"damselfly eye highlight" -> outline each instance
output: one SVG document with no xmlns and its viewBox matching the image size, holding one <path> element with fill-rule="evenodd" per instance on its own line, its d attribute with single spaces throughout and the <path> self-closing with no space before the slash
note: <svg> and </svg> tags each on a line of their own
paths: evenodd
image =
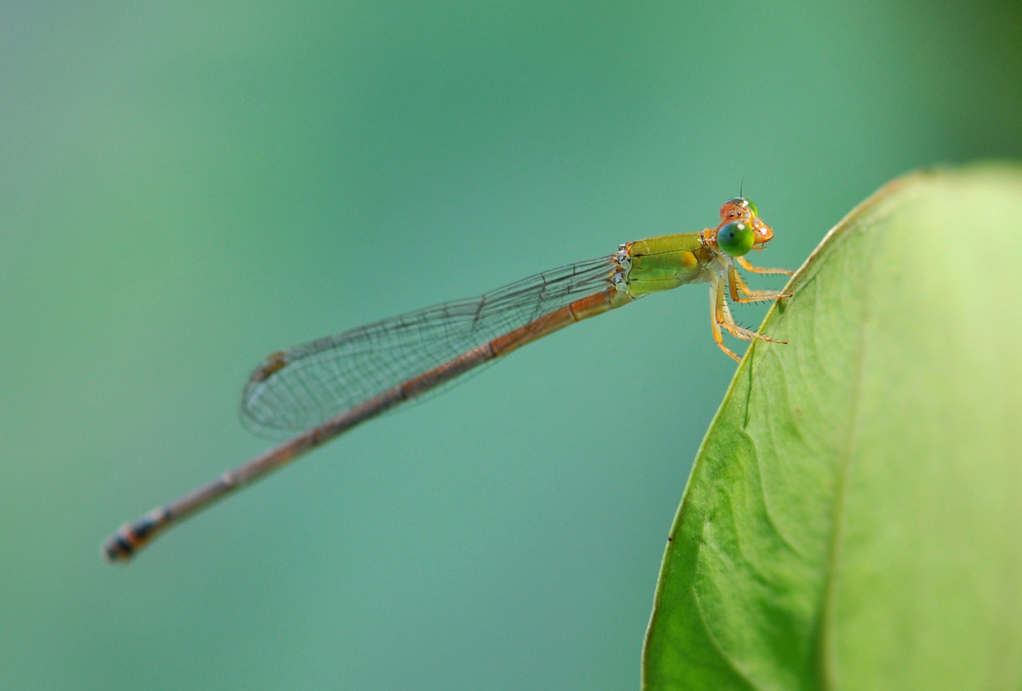
<svg viewBox="0 0 1022 691">
<path fill-rule="evenodd" d="M 755 234 L 751 225 L 741 221 L 735 221 L 724 225 L 717 233 L 717 242 L 722 251 L 731 256 L 742 256 L 748 253 L 754 244 L 755 240 Z"/>
</svg>

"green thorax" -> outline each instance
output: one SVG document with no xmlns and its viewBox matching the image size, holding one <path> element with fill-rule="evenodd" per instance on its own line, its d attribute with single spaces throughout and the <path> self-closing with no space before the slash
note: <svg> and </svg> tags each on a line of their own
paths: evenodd
<svg viewBox="0 0 1022 691">
<path fill-rule="evenodd" d="M 704 282 L 712 276 L 711 266 L 718 254 L 705 245 L 699 232 L 659 236 L 629 243 L 623 248 L 630 258 L 630 269 L 626 277 L 629 294 L 635 297 L 659 291 L 672 289 L 687 283 Z"/>
</svg>

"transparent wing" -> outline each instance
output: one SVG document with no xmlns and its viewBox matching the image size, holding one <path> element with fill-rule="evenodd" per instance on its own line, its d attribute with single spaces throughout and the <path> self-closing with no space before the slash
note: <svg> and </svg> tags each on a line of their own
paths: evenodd
<svg viewBox="0 0 1022 691">
<path fill-rule="evenodd" d="M 582 297 L 607 289 L 615 264 L 609 256 L 544 272 L 472 299 L 449 302 L 377 322 L 271 355 L 252 375 L 242 394 L 241 417 L 247 428 L 258 433 L 292 432 L 309 429 L 391 388 L 492 339 L 526 325 Z"/>
</svg>

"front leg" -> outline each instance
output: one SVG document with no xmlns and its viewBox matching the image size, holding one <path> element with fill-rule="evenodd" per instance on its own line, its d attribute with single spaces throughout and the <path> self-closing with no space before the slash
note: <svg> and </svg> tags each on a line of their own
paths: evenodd
<svg viewBox="0 0 1022 691">
<path fill-rule="evenodd" d="M 758 340 L 774 343 L 787 344 L 787 340 L 782 341 L 773 339 L 757 332 L 738 325 L 734 321 L 727 304 L 725 296 L 725 280 L 722 276 L 716 275 L 711 284 L 710 292 L 711 326 L 714 339 L 717 344 L 723 351 L 737 362 L 741 359 L 723 343 L 722 328 L 737 338 L 749 341 Z"/>
<path fill-rule="evenodd" d="M 784 298 L 791 297 L 792 293 L 768 290 L 753 290 L 748 287 L 744 281 L 737 273 L 733 266 L 729 266 L 728 271 L 728 283 L 729 291 L 732 301 L 736 303 L 749 303 L 758 302 L 780 298 Z M 739 292 L 745 295 L 747 297 L 740 297 Z"/>
<path fill-rule="evenodd" d="M 735 258 L 742 268 L 753 273 L 766 274 L 776 274 L 791 275 L 795 272 L 786 269 L 766 268 L 761 268 L 753 266 L 744 256 L 739 256 Z"/>
</svg>

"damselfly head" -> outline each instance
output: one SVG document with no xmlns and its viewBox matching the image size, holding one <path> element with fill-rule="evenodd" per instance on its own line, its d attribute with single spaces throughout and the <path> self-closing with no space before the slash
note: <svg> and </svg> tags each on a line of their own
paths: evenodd
<svg viewBox="0 0 1022 691">
<path fill-rule="evenodd" d="M 729 223 L 736 222 L 748 223 L 754 234 L 753 248 L 759 248 L 773 237 L 773 230 L 760 219 L 755 203 L 745 197 L 736 197 L 725 201 L 720 210 L 721 225 L 718 229 Z"/>
</svg>

